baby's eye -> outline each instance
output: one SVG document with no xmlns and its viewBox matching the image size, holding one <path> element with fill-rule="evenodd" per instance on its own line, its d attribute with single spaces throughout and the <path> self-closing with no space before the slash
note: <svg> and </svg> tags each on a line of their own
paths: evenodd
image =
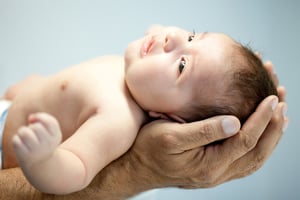
<svg viewBox="0 0 300 200">
<path fill-rule="evenodd" d="M 182 58 L 180 61 L 179 66 L 179 73 L 181 74 L 184 69 L 185 65 L 186 65 L 186 61 Z"/>
<path fill-rule="evenodd" d="M 192 34 L 188 36 L 188 42 L 190 42 L 194 39 L 195 35 L 195 31 L 194 30 Z"/>
</svg>

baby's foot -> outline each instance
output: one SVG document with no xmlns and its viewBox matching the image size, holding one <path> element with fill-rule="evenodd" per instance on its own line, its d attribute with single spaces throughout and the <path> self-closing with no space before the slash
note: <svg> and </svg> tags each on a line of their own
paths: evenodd
<svg viewBox="0 0 300 200">
<path fill-rule="evenodd" d="M 28 120 L 29 124 L 28 126 L 24 126 L 19 129 L 17 134 L 13 137 L 12 141 L 16 155 L 21 165 L 23 164 L 27 165 L 28 163 L 29 165 L 46 160 L 51 156 L 55 149 L 61 142 L 62 136 L 58 121 L 54 117 L 49 114 L 45 113 L 37 113 L 29 116 Z"/>
</svg>

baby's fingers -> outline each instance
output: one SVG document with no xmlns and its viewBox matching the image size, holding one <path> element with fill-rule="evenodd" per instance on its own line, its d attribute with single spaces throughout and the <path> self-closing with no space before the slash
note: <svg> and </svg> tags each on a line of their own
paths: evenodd
<svg viewBox="0 0 300 200">
<path fill-rule="evenodd" d="M 13 136 L 12 140 L 12 144 L 17 155 L 20 159 L 21 158 L 25 159 L 31 154 L 29 153 L 35 150 L 34 148 L 39 142 L 39 140 L 33 131 L 28 127 L 24 126 L 20 128 L 19 127 L 18 133 Z"/>
<path fill-rule="evenodd" d="M 57 133 L 60 133 L 60 127 L 58 122 L 55 117 L 47 113 L 39 112 L 41 113 L 35 113 L 30 115 L 28 119 L 29 123 L 31 123 L 33 124 L 37 122 L 39 123 L 48 131 L 51 136 L 55 136 L 60 135 Z"/>
</svg>

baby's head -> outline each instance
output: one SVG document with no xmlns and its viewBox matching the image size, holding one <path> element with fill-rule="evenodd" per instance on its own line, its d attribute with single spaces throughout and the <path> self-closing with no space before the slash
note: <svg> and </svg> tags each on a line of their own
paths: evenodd
<svg viewBox="0 0 300 200">
<path fill-rule="evenodd" d="M 276 89 L 263 66 L 261 61 L 254 55 L 252 51 L 236 42 L 227 35 L 220 33 L 205 33 L 195 34 L 176 27 L 156 27 L 148 32 L 145 37 L 131 43 L 128 47 L 125 54 L 125 79 L 132 96 L 143 109 L 149 112 L 151 116 L 156 117 L 170 118 L 179 121 L 193 121 L 221 114 L 232 114 L 238 116 L 243 122 L 251 112 L 255 109 L 257 104 L 268 95 L 276 94 Z"/>
<path fill-rule="evenodd" d="M 276 87 L 274 83 L 263 65 L 262 61 L 255 54 L 250 48 L 236 42 L 232 47 L 232 54 L 230 58 L 230 68 L 232 69 L 227 71 L 224 76 L 224 88 L 223 93 L 215 96 L 215 99 L 207 103 L 199 103 L 196 96 L 194 102 L 192 102 L 178 114 L 187 121 L 195 121 L 218 115 L 228 114 L 237 116 L 243 124 L 252 112 L 253 113 L 260 102 L 269 95 L 278 95 Z"/>
</svg>

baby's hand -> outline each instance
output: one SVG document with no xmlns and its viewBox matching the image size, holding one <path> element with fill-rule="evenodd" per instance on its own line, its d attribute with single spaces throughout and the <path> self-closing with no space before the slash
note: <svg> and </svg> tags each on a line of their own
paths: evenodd
<svg viewBox="0 0 300 200">
<path fill-rule="evenodd" d="M 60 143 L 62 139 L 62 134 L 59 125 L 58 121 L 52 115 L 45 113 L 36 113 L 30 115 L 28 119 L 28 126 L 24 126 L 19 129 L 17 134 L 13 137 L 12 141 L 14 149 L 16 153 L 17 158 L 21 165 L 24 164 L 33 164 L 37 162 L 43 161 L 47 159 L 51 156 L 55 149 Z"/>
</svg>

